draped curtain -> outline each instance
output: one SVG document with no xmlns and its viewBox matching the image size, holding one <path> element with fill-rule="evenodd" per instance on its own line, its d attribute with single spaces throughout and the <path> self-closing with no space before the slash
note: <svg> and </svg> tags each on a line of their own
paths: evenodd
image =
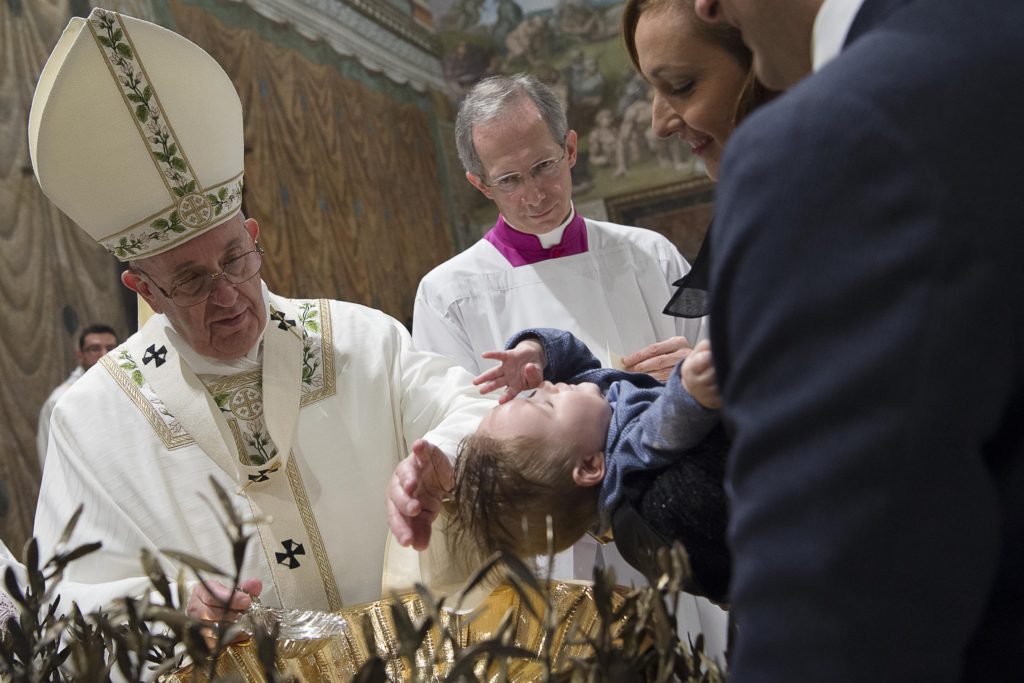
<svg viewBox="0 0 1024 683">
<path fill-rule="evenodd" d="M 129 313 L 122 295 L 117 262 L 44 198 L 31 171 L 26 130 L 29 108 L 37 77 L 71 15 L 73 3 L 61 0 L 0 1 L 0 296 L 3 302 L 0 340 L 0 481 L 7 498 L 7 512 L 0 519 L 0 537 L 18 554 L 30 533 L 40 475 L 35 440 L 39 409 L 51 390 L 64 380 L 76 364 L 74 353 L 79 329 L 95 321 L 110 324 L 123 337 L 130 329 Z"/>
</svg>

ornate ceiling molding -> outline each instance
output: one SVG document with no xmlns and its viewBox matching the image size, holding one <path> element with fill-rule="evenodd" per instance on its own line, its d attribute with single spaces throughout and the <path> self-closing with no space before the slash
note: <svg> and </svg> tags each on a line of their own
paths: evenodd
<svg viewBox="0 0 1024 683">
<path fill-rule="evenodd" d="M 403 37 L 431 53 L 439 54 L 440 45 L 435 35 L 417 23 L 409 16 L 398 10 L 393 6 L 380 0 L 341 0 Z"/>
<path fill-rule="evenodd" d="M 421 92 L 429 88 L 444 89 L 444 79 L 439 55 L 440 49 L 436 37 L 409 17 L 379 0 L 232 0 L 245 4 L 269 20 L 290 25 L 302 36 L 312 41 L 322 40 L 339 54 L 353 57 L 369 70 L 382 73 L 395 82 L 406 84 Z"/>
</svg>

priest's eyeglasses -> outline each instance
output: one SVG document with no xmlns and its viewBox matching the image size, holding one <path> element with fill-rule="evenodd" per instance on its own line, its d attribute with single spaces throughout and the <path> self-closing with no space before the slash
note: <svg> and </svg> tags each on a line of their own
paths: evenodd
<svg viewBox="0 0 1024 683">
<path fill-rule="evenodd" d="M 518 172 L 514 172 L 503 175 L 491 182 L 483 182 L 486 187 L 496 190 L 505 195 L 510 196 L 516 195 L 525 188 L 525 180 L 523 174 Z M 529 168 L 529 175 L 535 182 L 552 178 L 557 174 L 560 165 L 567 155 L 567 149 L 563 143 L 561 156 L 541 160 Z"/>
<path fill-rule="evenodd" d="M 255 242 L 253 250 L 240 255 L 224 263 L 219 272 L 211 274 L 197 274 L 177 284 L 168 292 L 150 276 L 139 268 L 135 268 L 149 279 L 158 290 L 177 305 L 183 307 L 191 307 L 205 302 L 211 295 L 216 279 L 223 277 L 225 281 L 233 285 L 240 285 L 250 280 L 261 271 L 263 248 Z"/>
</svg>

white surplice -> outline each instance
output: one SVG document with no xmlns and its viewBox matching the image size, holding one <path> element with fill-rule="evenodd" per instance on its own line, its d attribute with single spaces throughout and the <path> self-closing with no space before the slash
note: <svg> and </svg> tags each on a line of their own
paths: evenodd
<svg viewBox="0 0 1024 683">
<path fill-rule="evenodd" d="M 358 305 L 326 300 L 290 300 L 268 294 L 268 321 L 258 355 L 225 365 L 195 355 L 161 314 L 152 317 L 142 330 L 108 355 L 71 388 L 53 414 L 51 443 L 34 529 L 46 554 L 78 503 L 86 505 L 72 542 L 103 541 L 102 550 L 72 564 L 66 577 L 71 596 L 87 606 L 102 605 L 121 595 L 142 593 L 147 587 L 139 565 L 140 547 L 159 555 L 173 572 L 179 567 L 160 550 L 184 551 L 228 570 L 232 567 L 230 547 L 221 528 L 220 511 L 204 502 L 215 498 L 207 479 L 214 478 L 229 494 L 240 515 L 260 520 L 245 559 L 243 576 L 263 579 L 265 603 L 297 608 L 335 609 L 381 597 L 383 575 L 419 578 L 418 554 L 391 543 L 385 516 L 385 486 L 399 460 L 408 454 L 413 441 L 423 436 L 450 454 L 495 403 L 479 396 L 464 370 L 435 355 L 414 351 L 406 329 L 385 314 Z"/>
<path fill-rule="evenodd" d="M 475 374 L 494 364 L 479 357 L 485 351 L 500 349 L 513 334 L 530 327 L 550 327 L 569 331 L 583 341 L 607 366 L 610 353 L 622 356 L 673 336 L 683 335 L 694 345 L 703 336 L 701 319 L 679 319 L 662 313 L 673 291 L 672 284 L 690 270 L 676 248 L 662 235 L 645 229 L 586 219 L 588 247 L 587 252 L 515 267 L 489 242 L 484 239 L 432 270 L 420 281 L 415 302 L 412 337 L 417 348 L 444 354 Z"/>
</svg>

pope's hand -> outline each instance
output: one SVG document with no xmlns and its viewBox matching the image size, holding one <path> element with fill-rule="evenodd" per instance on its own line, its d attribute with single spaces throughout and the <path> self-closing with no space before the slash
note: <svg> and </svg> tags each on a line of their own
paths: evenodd
<svg viewBox="0 0 1024 683">
<path fill-rule="evenodd" d="M 522 341 L 510 350 L 485 352 L 481 354 L 482 358 L 499 361 L 499 365 L 483 372 L 473 380 L 473 384 L 480 387 L 480 393 L 485 394 L 505 386 L 506 390 L 499 398 L 499 403 L 504 403 L 515 397 L 519 392 L 539 386 L 543 379 L 543 373 L 547 360 L 543 345 L 535 339 L 531 338 Z"/>
<path fill-rule="evenodd" d="M 692 348 L 688 340 L 680 335 L 650 345 L 622 358 L 625 371 L 646 373 L 663 382 L 668 378 L 673 368 L 684 358 L 688 355 Z"/>
<path fill-rule="evenodd" d="M 428 546 L 431 533 L 431 526 L 441 510 L 442 500 L 453 485 L 453 468 L 448 458 L 441 449 L 420 438 L 413 444 L 412 453 L 399 463 L 388 484 L 386 499 L 388 524 L 397 541 L 404 546 L 411 546 L 417 550 L 423 550 Z"/>
<path fill-rule="evenodd" d="M 262 591 L 262 580 L 253 578 L 241 581 L 238 587 L 233 589 L 213 580 L 197 584 L 193 589 L 186 608 L 188 616 L 205 622 L 216 623 L 235 622 L 245 610 L 251 606 L 253 597 L 259 596 Z"/>
</svg>

